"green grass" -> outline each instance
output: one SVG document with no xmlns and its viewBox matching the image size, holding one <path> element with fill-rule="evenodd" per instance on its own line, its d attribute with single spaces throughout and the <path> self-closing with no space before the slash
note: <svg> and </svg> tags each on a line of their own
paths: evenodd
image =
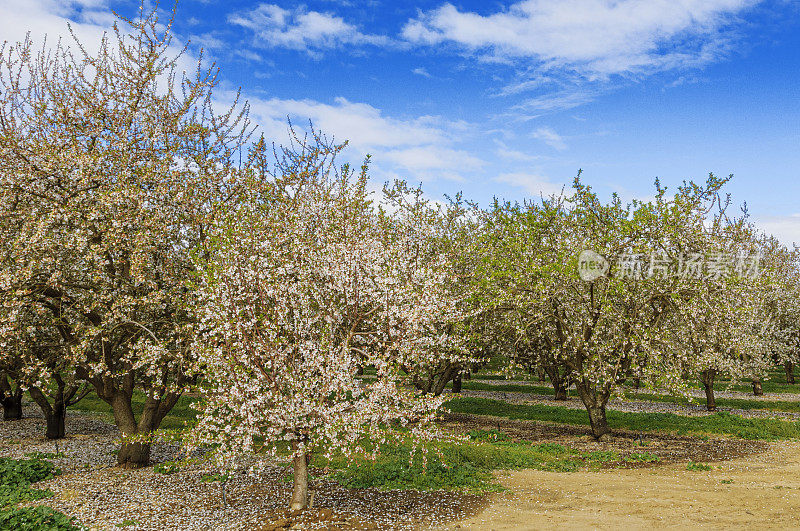
<svg viewBox="0 0 800 531">
<path fill-rule="evenodd" d="M 655 463 L 659 459 L 651 454 L 632 453 L 624 455 L 614 451 L 584 452 L 553 443 L 534 443 L 527 441 L 514 441 L 507 434 L 494 430 L 474 430 L 469 433 L 470 442 L 439 442 L 425 444 L 428 464 L 424 464 L 420 448 L 411 462 L 412 446 L 406 443 L 382 445 L 376 460 L 358 456 L 352 460 L 342 457 L 327 459 L 321 455 L 315 455 L 312 464 L 316 467 L 328 467 L 334 470 L 330 477 L 346 487 L 357 488 L 436 490 L 456 490 L 481 493 L 502 490 L 493 478 L 492 471 L 508 469 L 533 469 L 549 471 L 566 472 L 612 466 L 625 466 L 629 463 Z"/>
<path fill-rule="evenodd" d="M 632 413 L 607 411 L 607 419 L 612 429 L 623 429 L 637 431 L 652 431 L 673 432 L 677 434 L 714 434 L 734 436 L 746 439 L 758 439 L 771 440 L 800 438 L 800 422 L 771 419 L 748 419 L 722 412 L 702 417 L 689 417 L 668 413 Z M 570 409 L 560 406 L 510 404 L 502 401 L 469 397 L 457 397 L 445 404 L 452 412 L 496 416 L 512 419 L 543 421 L 575 425 L 589 425 L 588 416 L 585 410 Z"/>
</svg>

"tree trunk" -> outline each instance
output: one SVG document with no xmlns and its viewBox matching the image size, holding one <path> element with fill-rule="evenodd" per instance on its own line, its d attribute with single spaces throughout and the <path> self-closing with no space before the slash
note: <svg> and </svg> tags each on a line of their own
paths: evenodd
<svg viewBox="0 0 800 531">
<path fill-rule="evenodd" d="M 435 376 L 438 378 L 433 390 L 434 396 L 440 396 L 450 381 L 454 379 L 456 375 L 460 372 L 460 366 L 446 362 L 444 369 Z"/>
<path fill-rule="evenodd" d="M 455 377 L 453 381 L 452 392 L 457 394 L 461 393 L 462 387 L 462 377 L 463 376 L 459 375 Z"/>
<path fill-rule="evenodd" d="M 716 406 L 713 385 L 716 373 L 715 369 L 709 369 L 701 373 L 702 382 L 704 386 L 706 397 L 708 411 L 716 411 Z"/>
<path fill-rule="evenodd" d="M 786 380 L 788 384 L 794 384 L 796 383 L 795 378 L 793 372 L 793 363 L 791 362 L 786 362 L 784 365 L 785 372 L 786 376 Z"/>
<path fill-rule="evenodd" d="M 592 405 L 587 407 L 593 436 L 598 440 L 611 433 L 611 430 L 607 422 L 605 406 L 598 406 Z"/>
<path fill-rule="evenodd" d="M 123 442 L 120 448 L 117 458 L 117 465 L 122 468 L 127 469 L 138 469 L 148 466 L 150 461 L 151 443 L 133 442 Z"/>
<path fill-rule="evenodd" d="M 3 396 L 2 400 L 3 414 L 3 418 L 5 421 L 22 419 L 23 415 L 22 410 L 22 390 L 18 388 L 18 389 L 11 393 Z"/>
<path fill-rule="evenodd" d="M 568 398 L 568 391 L 564 385 L 559 385 L 561 386 L 555 387 L 555 392 L 554 399 L 557 401 L 566 401 Z"/>
<path fill-rule="evenodd" d="M 567 385 L 564 378 L 563 378 L 560 373 L 557 366 L 545 366 L 544 369 L 552 384 L 554 389 L 554 399 L 558 401 L 566 401 L 568 396 Z"/>
<path fill-rule="evenodd" d="M 46 438 L 51 440 L 60 439 L 65 437 L 65 422 L 66 408 L 63 403 L 56 403 L 50 412 L 46 416 L 47 423 Z"/>
<path fill-rule="evenodd" d="M 293 511 L 306 509 L 309 501 L 308 476 L 308 463 L 310 459 L 310 454 L 301 454 L 294 457 L 293 462 L 294 468 L 292 497 L 290 502 L 289 509 Z M 296 441 L 292 446 L 297 447 Z"/>
<path fill-rule="evenodd" d="M 599 440 L 612 433 L 607 421 L 605 407 L 611 392 L 607 389 L 598 392 L 591 381 L 583 380 L 576 383 L 577 390 L 588 412 L 592 434 L 595 439 Z"/>
<path fill-rule="evenodd" d="M 754 396 L 763 396 L 763 391 L 762 382 L 758 379 L 753 379 L 752 381 L 752 385 Z"/>
</svg>

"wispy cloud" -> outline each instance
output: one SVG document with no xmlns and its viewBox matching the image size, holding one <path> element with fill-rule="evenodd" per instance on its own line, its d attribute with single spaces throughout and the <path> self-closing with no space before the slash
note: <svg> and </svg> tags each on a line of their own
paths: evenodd
<svg viewBox="0 0 800 531">
<path fill-rule="evenodd" d="M 725 44 L 735 34 L 732 25 L 736 15 L 759 0 L 568 0 L 556 2 L 549 0 L 525 0 L 513 4 L 507 9 L 487 15 L 462 10 L 449 3 L 409 21 L 401 33 L 406 40 L 422 45 L 451 44 L 468 52 L 502 59 L 522 61 L 529 66 L 532 60 L 541 71 L 564 69 L 577 72 L 589 79 L 617 74 L 674 68 L 683 65 L 708 62 L 718 58 L 727 48 Z"/>
<path fill-rule="evenodd" d="M 437 116 L 422 116 L 406 119 L 387 116 L 379 109 L 365 103 L 352 102 L 344 98 L 336 98 L 332 104 L 309 100 L 249 98 L 251 116 L 266 136 L 280 144 L 287 139 L 287 117 L 301 127 L 311 121 L 315 128 L 329 135 L 336 134 L 336 141 L 348 140 L 353 155 L 357 158 L 369 153 L 374 157 L 374 166 L 381 175 L 397 175 L 420 180 L 432 180 L 441 178 L 456 179 L 480 169 L 486 164 L 482 159 L 460 146 L 461 142 L 470 136 L 473 127 L 467 122 L 446 120 Z"/>
<path fill-rule="evenodd" d="M 528 98 L 513 107 L 514 110 L 519 110 L 529 112 L 537 112 L 546 113 L 572 109 L 588 103 L 594 100 L 600 91 L 590 88 L 580 87 L 576 87 L 570 90 L 563 90 L 551 93 L 544 94 Z"/>
<path fill-rule="evenodd" d="M 548 127 L 540 127 L 531 134 L 532 137 L 542 141 L 549 146 L 560 151 L 566 149 L 567 145 L 562 136 L 557 133 L 552 129 Z"/>
<path fill-rule="evenodd" d="M 552 195 L 559 195 L 566 185 L 554 183 L 545 177 L 536 174 L 521 172 L 503 173 L 495 178 L 496 182 L 507 184 L 524 189 L 529 194 L 533 196 L 541 196 L 548 197 Z"/>
<path fill-rule="evenodd" d="M 254 45 L 270 48 L 285 48 L 303 51 L 317 55 L 321 49 L 336 48 L 345 45 L 386 45 L 390 40 L 385 36 L 362 33 L 356 26 L 347 22 L 341 17 L 334 14 L 307 10 L 303 6 L 289 10 L 273 4 L 261 4 L 254 9 L 230 15 L 228 19 L 230 23 L 253 31 L 255 38 Z"/>
<path fill-rule="evenodd" d="M 423 67 L 413 68 L 412 73 L 428 78 L 432 78 L 433 76 Z"/>
<path fill-rule="evenodd" d="M 524 162 L 528 162 L 543 158 L 541 156 L 532 154 L 518 150 L 515 150 L 511 148 L 505 143 L 498 139 L 494 139 L 494 143 L 496 144 L 495 154 L 499 157 L 506 160 Z"/>
</svg>

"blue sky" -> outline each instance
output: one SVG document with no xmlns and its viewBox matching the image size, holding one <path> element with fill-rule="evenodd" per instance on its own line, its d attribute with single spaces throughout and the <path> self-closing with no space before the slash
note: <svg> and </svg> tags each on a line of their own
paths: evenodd
<svg viewBox="0 0 800 531">
<path fill-rule="evenodd" d="M 252 117 L 267 137 L 279 143 L 286 139 L 286 116 L 301 125 L 310 119 L 324 132 L 351 143 L 346 158 L 358 162 L 367 152 L 373 156 L 372 176 L 379 182 L 397 177 L 421 183 L 431 197 L 460 192 L 485 204 L 495 195 L 514 200 L 560 190 L 582 168 L 584 180 L 606 195 L 616 191 L 626 198 L 650 196 L 655 177 L 673 188 L 685 179 L 702 180 L 710 172 L 736 175 L 729 188 L 735 202 L 746 201 L 756 222 L 788 243 L 800 238 L 800 0 L 529 0 L 518 2 L 471 2 L 311 1 L 307 3 L 185 0 L 178 5 L 177 35 L 192 42 L 192 55 L 201 48 L 222 67 L 222 100 L 239 87 L 252 106 Z M 69 20 L 84 38 L 95 41 L 111 24 L 110 10 L 133 15 L 139 2 L 106 0 L 0 0 L 0 39 L 17 41 L 30 29 L 34 37 L 64 35 Z"/>
</svg>

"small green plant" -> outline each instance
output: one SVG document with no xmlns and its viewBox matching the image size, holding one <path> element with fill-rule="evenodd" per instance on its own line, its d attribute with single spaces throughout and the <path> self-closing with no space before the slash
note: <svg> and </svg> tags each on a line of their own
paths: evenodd
<svg viewBox="0 0 800 531">
<path fill-rule="evenodd" d="M 167 462 L 156 464 L 153 468 L 154 472 L 160 474 L 169 475 L 180 471 L 180 467 L 179 463 L 172 461 L 167 461 Z"/>
<path fill-rule="evenodd" d="M 731 479 L 724 479 L 720 481 L 722 482 L 720 483 L 725 484 L 732 484 L 733 482 L 733 480 Z"/>
<path fill-rule="evenodd" d="M 125 520 L 119 524 L 117 524 L 117 527 L 127 527 L 140 525 L 140 521 L 129 519 Z"/>
<path fill-rule="evenodd" d="M 713 469 L 713 466 L 703 463 L 698 463 L 691 461 L 689 461 L 686 466 L 686 470 L 693 471 L 709 471 Z"/>
<path fill-rule="evenodd" d="M 485 430 L 480 429 L 468 431 L 468 435 L 471 440 L 496 442 L 497 441 L 506 441 L 510 440 L 509 435 L 496 429 Z"/>
<path fill-rule="evenodd" d="M 5 508 L 0 510 L 0 529 L 19 531 L 39 531 L 43 530 L 52 531 L 79 531 L 84 528 L 77 525 L 75 519 L 47 507 L 39 506 L 30 508 Z"/>
<path fill-rule="evenodd" d="M 6 507 L 24 501 L 31 501 L 46 498 L 52 496 L 52 491 L 32 488 L 30 484 L 49 479 L 59 473 L 58 469 L 50 462 L 39 459 L 18 460 L 7 458 L 0 458 L 0 507 Z"/>
<path fill-rule="evenodd" d="M 621 458 L 616 451 L 610 450 L 612 451 L 597 451 L 589 453 L 586 457 L 591 461 L 594 461 L 600 463 L 605 463 L 617 461 Z"/>
<path fill-rule="evenodd" d="M 51 490 L 31 488 L 32 484 L 49 479 L 58 474 L 59 470 L 50 461 L 44 461 L 41 456 L 34 453 L 32 458 L 21 460 L 6 458 L 0 458 L 0 529 L 11 529 L 19 531 L 38 531 L 44 529 L 50 531 L 69 531 L 79 529 L 72 518 L 46 507 L 20 508 L 16 507 L 17 503 L 37 500 L 53 496 Z"/>
</svg>

